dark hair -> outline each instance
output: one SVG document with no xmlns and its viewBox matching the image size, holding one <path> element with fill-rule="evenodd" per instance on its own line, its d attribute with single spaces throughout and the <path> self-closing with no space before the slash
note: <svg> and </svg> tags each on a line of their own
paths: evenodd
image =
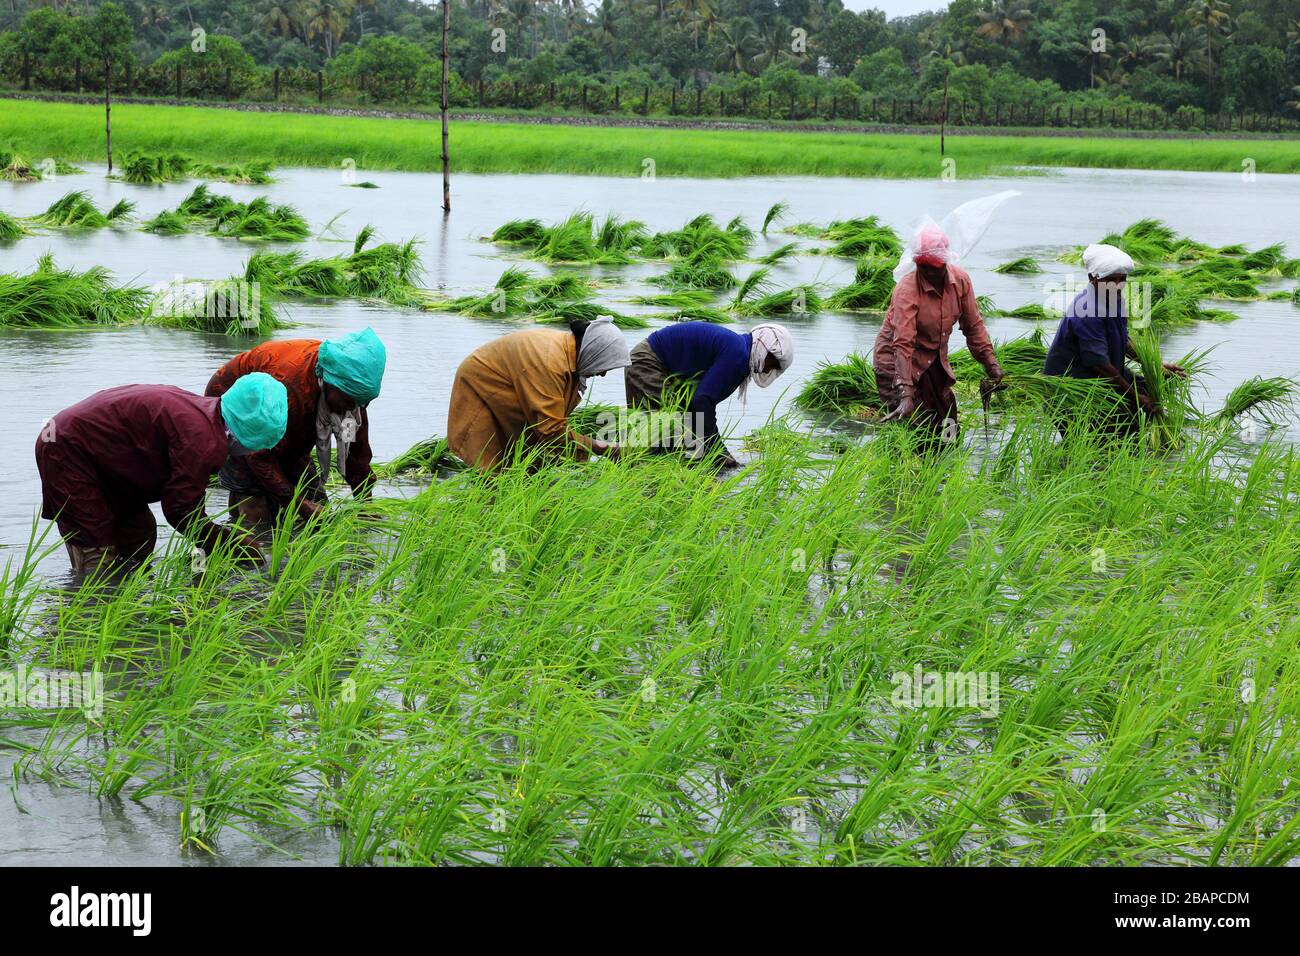
<svg viewBox="0 0 1300 956">
<path fill-rule="evenodd" d="M 569 318 L 567 319 L 570 330 L 575 338 L 575 346 L 580 349 L 583 337 L 590 323 L 588 320 L 577 318 Z"/>
</svg>

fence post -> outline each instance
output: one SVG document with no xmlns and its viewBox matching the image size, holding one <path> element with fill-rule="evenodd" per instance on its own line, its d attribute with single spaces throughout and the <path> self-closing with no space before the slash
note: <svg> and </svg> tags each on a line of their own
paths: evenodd
<svg viewBox="0 0 1300 956">
<path fill-rule="evenodd" d="M 620 111 L 621 95 L 621 86 L 617 84 L 615 88 L 614 107 L 615 112 Z"/>
<path fill-rule="evenodd" d="M 770 119 L 772 115 L 773 105 L 773 95 L 770 91 L 768 95 L 767 112 L 768 118 Z"/>
<path fill-rule="evenodd" d="M 232 71 L 230 67 L 227 67 L 225 74 L 224 94 L 227 101 L 231 100 L 232 86 Z"/>
<path fill-rule="evenodd" d="M 82 63 L 80 58 L 77 58 L 75 62 L 75 81 L 77 92 L 80 93 L 83 91 L 82 75 Z"/>
<path fill-rule="evenodd" d="M 134 91 L 133 78 L 133 73 L 131 63 L 128 61 L 125 65 L 125 76 L 126 94 L 128 97 L 133 95 Z"/>
<path fill-rule="evenodd" d="M 695 115 L 700 115 L 702 108 L 702 87 L 697 86 L 697 93 L 695 107 Z"/>
<path fill-rule="evenodd" d="M 642 115 L 648 115 L 649 95 L 650 93 L 648 84 L 643 89 L 643 100 Z"/>
<path fill-rule="evenodd" d="M 278 101 L 280 88 L 280 68 L 276 67 L 274 71 L 273 78 L 273 100 Z"/>
<path fill-rule="evenodd" d="M 23 90 L 30 90 L 30 54 L 24 51 L 23 60 Z"/>
<path fill-rule="evenodd" d="M 178 63 L 175 69 L 175 98 L 180 99 L 182 95 L 182 66 Z"/>
<path fill-rule="evenodd" d="M 720 90 L 719 97 L 719 116 L 726 116 L 726 95 L 725 90 Z"/>
<path fill-rule="evenodd" d="M 675 83 L 671 90 L 671 95 L 670 114 L 674 115 L 676 114 L 677 98 L 677 87 Z"/>
<path fill-rule="evenodd" d="M 323 71 L 317 71 L 317 83 L 318 103 L 324 103 L 324 94 Z"/>
<path fill-rule="evenodd" d="M 792 93 L 790 103 L 790 119 L 793 120 L 796 118 L 796 97 Z"/>
</svg>

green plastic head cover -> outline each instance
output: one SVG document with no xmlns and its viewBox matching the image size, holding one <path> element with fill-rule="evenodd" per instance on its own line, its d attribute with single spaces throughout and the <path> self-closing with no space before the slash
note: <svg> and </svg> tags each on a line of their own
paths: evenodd
<svg viewBox="0 0 1300 956">
<path fill-rule="evenodd" d="M 371 327 L 336 339 L 323 341 L 319 347 L 317 369 L 324 381 L 340 390 L 359 404 L 364 405 L 378 397 L 386 363 L 386 349 Z"/>
<path fill-rule="evenodd" d="M 254 372 L 240 377 L 222 397 L 220 406 L 223 419 L 236 441 L 251 452 L 268 449 L 277 445 L 284 435 L 287 425 L 287 391 L 284 385 L 266 373 Z"/>
</svg>

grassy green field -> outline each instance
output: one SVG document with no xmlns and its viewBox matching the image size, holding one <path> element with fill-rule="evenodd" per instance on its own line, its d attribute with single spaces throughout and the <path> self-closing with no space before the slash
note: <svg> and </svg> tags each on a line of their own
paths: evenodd
<svg viewBox="0 0 1300 956">
<path fill-rule="evenodd" d="M 561 173 L 640 176 L 646 159 L 653 159 L 658 176 L 732 177 L 756 175 L 800 175 L 906 177 L 938 176 L 941 170 L 937 136 L 586 127 L 465 121 L 452 124 L 453 169 L 463 172 L 504 173 Z M 248 112 L 219 109 L 123 104 L 113 108 L 115 149 L 182 152 L 200 161 L 227 163 L 266 159 L 279 165 L 337 166 L 350 157 L 360 169 L 431 170 L 439 166 L 437 127 L 429 121 Z M 1248 157 L 1262 173 L 1300 173 L 1300 149 L 1294 141 L 983 136 L 956 136 L 948 138 L 947 151 L 961 177 L 995 174 L 1022 165 L 1239 171 Z M 103 160 L 103 112 L 98 106 L 9 100 L 0 111 L 0 145 L 11 144 L 21 155 L 86 161 Z"/>
</svg>

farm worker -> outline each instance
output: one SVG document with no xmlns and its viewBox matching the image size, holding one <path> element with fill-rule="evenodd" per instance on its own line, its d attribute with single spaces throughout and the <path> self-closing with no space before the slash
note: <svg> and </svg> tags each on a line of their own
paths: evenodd
<svg viewBox="0 0 1300 956">
<path fill-rule="evenodd" d="M 1136 377 L 1127 369 L 1125 359 L 1137 357 L 1128 333 L 1128 319 L 1123 298 L 1125 284 L 1134 267 L 1132 257 L 1113 245 L 1095 244 L 1084 249 L 1083 263 L 1088 275 L 1088 283 L 1066 310 L 1045 359 L 1044 374 L 1101 379 L 1109 383 L 1127 402 L 1129 412 L 1110 424 L 1121 433 L 1135 431 L 1138 425 L 1138 410 L 1149 415 L 1157 412 L 1143 380 Z M 1167 363 L 1164 367 L 1167 374 L 1183 375 L 1183 369 Z"/>
<path fill-rule="evenodd" d="M 142 560 L 154 551 L 158 526 L 148 505 L 158 501 L 169 524 L 208 553 L 220 542 L 233 538 L 256 554 L 256 545 L 234 529 L 214 523 L 204 512 L 207 483 L 231 455 L 241 455 L 274 446 L 285 433 L 287 414 L 286 388 L 267 374 L 245 375 L 221 398 L 204 397 L 167 385 L 125 385 L 101 391 L 53 416 L 36 442 L 35 456 L 42 483 L 42 518 L 57 521 L 75 571 L 83 571 L 118 560 Z"/>
<path fill-rule="evenodd" d="M 717 421 L 717 405 L 739 390 L 743 400 L 750 380 L 765 388 L 793 364 L 794 346 L 789 330 L 778 324 L 762 324 L 743 334 L 703 321 L 674 324 L 655 331 L 630 351 L 631 364 L 625 373 L 627 408 L 661 409 L 672 404 L 674 391 L 693 382 L 686 409 L 696 459 L 719 454 L 723 467 L 733 467 L 738 464 L 722 442 Z"/>
<path fill-rule="evenodd" d="M 911 241 L 908 253 L 916 266 L 901 276 L 893 291 L 882 328 L 876 339 L 873 358 L 879 397 L 889 411 L 884 420 L 905 420 L 924 434 L 927 449 L 937 448 L 940 441 L 955 441 L 958 436 L 956 400 L 952 390 L 955 379 L 948 361 L 948 342 L 955 323 L 961 327 L 969 349 L 995 384 L 1004 377 L 978 309 L 972 282 L 967 272 L 951 262 L 949 239 L 940 227 L 931 223 L 920 228 Z"/>
<path fill-rule="evenodd" d="M 505 335 L 476 349 L 459 365 L 453 385 L 449 410 L 447 439 L 452 452 L 481 471 L 491 471 L 516 452 L 537 449 L 549 454 L 569 441 L 578 446 L 577 455 L 584 458 L 588 452 L 617 457 L 619 446 L 573 432 L 567 422 L 590 378 L 629 365 L 629 352 L 623 335 L 607 315 L 590 322 L 571 320 L 570 330 L 528 329 Z"/>
<path fill-rule="evenodd" d="M 298 515 L 305 519 L 321 511 L 326 500 L 325 484 L 336 457 L 337 469 L 357 497 L 368 498 L 373 484 L 367 405 L 379 395 L 386 362 L 385 347 L 371 328 L 326 341 L 305 339 L 267 342 L 234 357 L 215 372 L 204 391 L 207 396 L 222 396 L 243 376 L 262 371 L 284 384 L 288 394 L 288 424 L 283 439 L 273 448 L 243 457 L 232 456 L 220 472 L 218 482 L 229 492 L 230 506 L 251 522 L 270 520 L 291 504 L 301 483 L 306 485 L 297 503 Z"/>
</svg>

